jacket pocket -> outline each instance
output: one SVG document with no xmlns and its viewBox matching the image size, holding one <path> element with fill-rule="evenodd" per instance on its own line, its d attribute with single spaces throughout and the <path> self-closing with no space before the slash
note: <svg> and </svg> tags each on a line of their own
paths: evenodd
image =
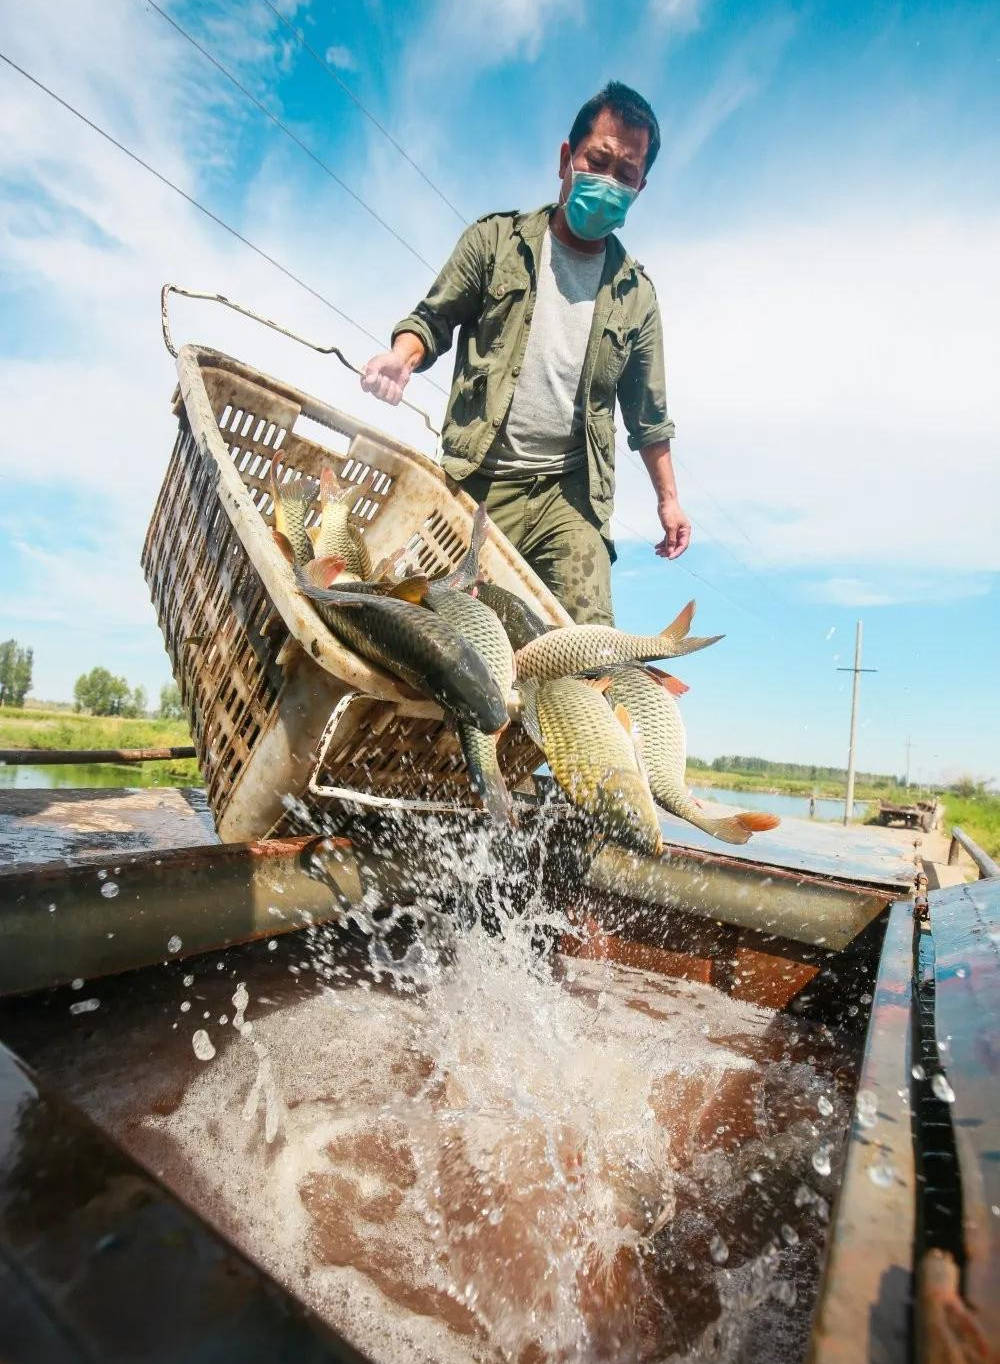
<svg viewBox="0 0 1000 1364">
<path fill-rule="evenodd" d="M 466 429 L 485 419 L 487 395 L 487 375 L 485 371 L 480 370 L 469 375 L 465 375 L 454 388 L 446 420 L 455 427 Z"/>
<path fill-rule="evenodd" d="M 631 355 L 635 330 L 627 326 L 612 323 L 605 327 L 598 349 L 593 376 L 593 384 L 600 398 L 612 405 L 616 386 Z"/>
</svg>

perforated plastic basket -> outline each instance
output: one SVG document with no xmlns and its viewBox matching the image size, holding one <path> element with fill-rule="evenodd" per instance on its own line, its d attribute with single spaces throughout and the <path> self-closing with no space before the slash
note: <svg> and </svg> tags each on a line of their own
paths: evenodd
<svg viewBox="0 0 1000 1364">
<path fill-rule="evenodd" d="M 279 479 L 318 479 L 323 465 L 360 486 L 352 521 L 362 530 L 374 562 L 406 543 L 422 569 L 432 574 L 457 564 L 468 544 L 475 505 L 424 455 L 292 387 L 204 346 L 184 346 L 177 355 L 179 385 L 174 398 L 178 435 L 143 547 L 142 563 L 187 713 L 220 837 L 229 841 L 280 834 L 292 826 L 283 798 L 291 796 L 315 814 L 348 795 L 368 803 L 386 800 L 475 806 L 457 737 L 435 704 L 404 696 L 393 678 L 340 645 L 295 586 L 291 571 L 270 536 L 273 508 L 267 484 L 273 462 Z M 565 611 L 499 531 L 491 525 L 480 562 L 486 576 L 521 595 L 538 614 L 555 625 L 569 623 Z M 511 785 L 536 768 L 541 755 L 513 724 L 500 740 L 500 762 Z"/>
</svg>

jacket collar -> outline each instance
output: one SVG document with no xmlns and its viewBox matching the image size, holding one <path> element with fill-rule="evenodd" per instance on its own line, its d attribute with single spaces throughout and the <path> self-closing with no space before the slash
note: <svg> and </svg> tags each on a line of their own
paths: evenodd
<svg viewBox="0 0 1000 1364">
<path fill-rule="evenodd" d="M 557 207 L 557 203 L 549 203 L 539 209 L 515 216 L 513 229 L 522 239 L 530 250 L 537 271 L 542 240 Z M 605 265 L 600 285 L 612 284 L 616 290 L 621 280 L 636 275 L 637 265 L 634 259 L 629 255 L 616 235 L 612 234 L 606 239 Z"/>
</svg>

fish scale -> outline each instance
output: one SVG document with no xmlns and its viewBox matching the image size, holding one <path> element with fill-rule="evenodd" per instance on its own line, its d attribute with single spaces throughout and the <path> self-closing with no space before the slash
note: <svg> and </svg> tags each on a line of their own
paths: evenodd
<svg viewBox="0 0 1000 1364">
<path fill-rule="evenodd" d="M 560 627 L 547 632 L 517 651 L 516 670 L 519 677 L 540 680 L 597 672 L 627 663 L 680 656 L 706 647 L 723 637 L 691 637 L 687 634 L 694 611 L 694 602 L 686 606 L 671 625 L 657 635 L 636 635 L 604 625 L 579 625 Z"/>
<path fill-rule="evenodd" d="M 327 626 L 357 653 L 393 673 L 464 722 L 471 723 L 491 734 L 507 725 L 507 702 L 477 651 L 442 617 L 402 599 L 318 588 L 298 569 L 295 574 L 301 591 L 311 600 Z"/>
<path fill-rule="evenodd" d="M 631 735 L 616 717 L 597 688 L 576 678 L 562 678 L 541 683 L 529 682 L 521 684 L 522 723 L 544 752 L 554 778 L 573 803 L 594 815 L 600 824 L 620 841 L 639 850 L 655 854 L 663 850 L 658 820 L 646 777 L 640 765 Z"/>
<path fill-rule="evenodd" d="M 690 794 L 686 781 L 686 733 L 679 707 L 665 686 L 639 665 L 612 670 L 611 684 L 604 696 L 609 704 L 624 706 L 632 718 L 637 745 L 654 800 L 671 813 L 726 842 L 745 843 L 752 833 L 776 827 L 777 817 L 753 811 L 722 818 L 708 816 Z"/>
</svg>

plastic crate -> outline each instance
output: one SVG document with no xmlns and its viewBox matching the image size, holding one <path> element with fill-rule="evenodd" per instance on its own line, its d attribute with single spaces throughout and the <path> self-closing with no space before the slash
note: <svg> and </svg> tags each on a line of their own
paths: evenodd
<svg viewBox="0 0 1000 1364">
<path fill-rule="evenodd" d="M 187 345 L 178 352 L 177 439 L 145 540 L 142 564 L 187 714 L 219 835 L 225 842 L 276 835 L 302 823 L 303 805 L 317 818 L 332 803 L 352 796 L 363 802 L 416 802 L 447 806 L 475 806 L 457 736 L 435 703 L 404 696 L 394 678 L 341 646 L 300 592 L 270 533 L 274 510 L 267 482 L 273 463 L 280 481 L 309 478 L 316 493 L 323 465 L 360 487 L 351 518 L 364 534 L 373 562 L 406 544 L 422 570 L 434 574 L 457 564 L 468 545 L 475 506 L 433 462 L 413 449 L 290 386 L 209 348 Z M 521 595 L 541 617 L 556 625 L 570 622 L 565 611 L 500 532 L 491 525 L 480 562 L 484 575 Z M 541 756 L 518 726 L 510 726 L 500 740 L 500 762 L 511 786 L 535 769 Z M 294 817 L 286 808 L 289 795 L 297 801 Z M 310 521 L 320 514 L 314 499 Z"/>
</svg>

